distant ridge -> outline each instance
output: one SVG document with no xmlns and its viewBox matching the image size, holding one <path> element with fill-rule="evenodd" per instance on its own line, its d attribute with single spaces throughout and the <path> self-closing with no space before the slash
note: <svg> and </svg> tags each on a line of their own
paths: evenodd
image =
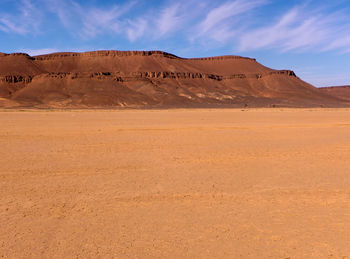
<svg viewBox="0 0 350 259">
<path fill-rule="evenodd" d="M 168 58 L 180 59 L 185 60 L 212 60 L 235 59 L 247 59 L 255 61 L 257 60 L 248 57 L 236 56 L 232 55 L 218 56 L 211 57 L 193 58 L 183 58 L 170 53 L 165 52 L 161 51 L 122 51 L 108 50 L 106 51 L 93 51 L 77 53 L 78 52 L 59 52 L 50 54 L 34 56 L 33 59 L 40 60 L 49 58 L 60 57 L 96 57 L 111 56 L 115 57 L 136 56 L 149 56 L 156 55 L 162 56 Z M 23 53 L 14 53 L 17 54 L 21 54 Z M 13 55 L 12 53 L 8 55 Z"/>
<path fill-rule="evenodd" d="M 318 88 L 323 92 L 329 94 L 340 99 L 350 101 L 350 85 L 348 86 L 333 86 Z"/>
<path fill-rule="evenodd" d="M 123 51 L 107 50 L 78 53 L 74 52 L 65 52 L 42 55 L 32 57 L 24 53 L 0 54 L 0 107 L 81 108 L 116 108 L 120 107 L 139 108 L 206 107 L 348 107 L 350 99 L 344 98 L 325 89 L 318 89 L 298 78 L 292 70 L 275 70 L 262 65 L 252 58 L 228 55 L 224 56 L 197 58 L 184 58 L 162 51 Z"/>
<path fill-rule="evenodd" d="M 320 89 L 340 89 L 341 88 L 346 89 L 350 87 L 350 85 L 344 85 L 342 86 L 332 86 L 320 87 Z"/>
</svg>

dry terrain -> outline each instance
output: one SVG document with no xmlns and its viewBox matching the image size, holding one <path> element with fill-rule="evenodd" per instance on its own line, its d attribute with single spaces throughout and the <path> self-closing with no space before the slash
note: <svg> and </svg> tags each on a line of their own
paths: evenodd
<svg viewBox="0 0 350 259">
<path fill-rule="evenodd" d="M 34 57 L 21 53 L 4 54 L 0 52 L 0 107 L 5 108 L 81 108 L 102 108 L 107 109 L 119 107 L 140 108 L 200 108 L 275 107 L 350 107 L 350 98 L 344 98 L 344 89 L 339 92 L 338 88 L 321 90 L 303 81 L 293 71 L 272 69 L 258 63 L 256 59 L 231 55 L 201 58 L 182 58 L 169 53 L 158 51 L 114 51 L 110 50 L 79 53 L 56 53 Z"/>
<path fill-rule="evenodd" d="M 237 258 L 350 258 L 350 109 L 275 109 L 222 109 L 162 110 L 92 111 L 14 111 L 2 110 L 0 116 L 0 258 Z"/>
<path fill-rule="evenodd" d="M 344 100 L 350 100 L 350 86 L 336 86 L 332 87 L 327 87 L 319 88 L 320 91 L 324 93 L 326 93 L 332 95 L 337 98 L 340 98 Z"/>
</svg>

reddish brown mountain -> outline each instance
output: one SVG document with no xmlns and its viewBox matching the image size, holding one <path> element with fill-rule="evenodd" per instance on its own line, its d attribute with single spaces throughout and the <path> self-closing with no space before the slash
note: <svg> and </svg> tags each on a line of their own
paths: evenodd
<svg viewBox="0 0 350 259">
<path fill-rule="evenodd" d="M 292 71 L 270 69 L 258 63 L 253 59 L 236 56 L 226 56 L 191 59 L 184 59 L 168 53 L 157 51 L 98 51 L 81 53 L 57 53 L 32 57 L 26 54 L 8 54 L 0 53 L 0 107 L 53 107 L 66 108 L 105 107 L 258 107 L 282 106 L 287 107 L 328 107 L 349 106 L 350 100 L 341 98 L 326 91 L 321 91 L 299 79 Z"/>
<path fill-rule="evenodd" d="M 337 97 L 337 98 L 345 100 L 350 101 L 350 86 L 335 86 L 333 87 L 326 87 L 320 88 L 320 92 L 321 91 L 330 95 Z"/>
</svg>

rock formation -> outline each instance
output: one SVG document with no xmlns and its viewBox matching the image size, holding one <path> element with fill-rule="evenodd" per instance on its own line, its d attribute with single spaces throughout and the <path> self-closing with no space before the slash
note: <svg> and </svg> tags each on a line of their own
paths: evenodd
<svg viewBox="0 0 350 259">
<path fill-rule="evenodd" d="M 335 86 L 331 87 L 324 87 L 320 88 L 320 92 L 321 91 L 328 94 L 338 98 L 344 100 L 350 101 L 350 86 Z"/>
<path fill-rule="evenodd" d="M 119 107 L 142 108 L 194 107 L 333 107 L 349 106 L 350 100 L 318 89 L 298 78 L 293 71 L 270 69 L 260 64 L 254 59 L 236 56 L 227 56 L 185 59 L 165 52 L 157 51 L 97 51 L 81 53 L 57 53 L 32 57 L 26 54 L 20 53 L 8 54 L 0 53 L 0 106 L 4 107 L 73 108 L 115 108 Z"/>
</svg>

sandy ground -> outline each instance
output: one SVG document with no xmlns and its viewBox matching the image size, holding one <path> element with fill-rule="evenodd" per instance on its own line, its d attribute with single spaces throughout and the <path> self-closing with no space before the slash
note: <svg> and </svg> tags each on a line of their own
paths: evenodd
<svg viewBox="0 0 350 259">
<path fill-rule="evenodd" d="M 0 117 L 0 257 L 9 258 L 303 258 L 350 258 L 350 109 L 289 110 L 269 109 L 241 111 L 242 110 L 220 110 L 107 111 L 1 111 Z"/>
</svg>

